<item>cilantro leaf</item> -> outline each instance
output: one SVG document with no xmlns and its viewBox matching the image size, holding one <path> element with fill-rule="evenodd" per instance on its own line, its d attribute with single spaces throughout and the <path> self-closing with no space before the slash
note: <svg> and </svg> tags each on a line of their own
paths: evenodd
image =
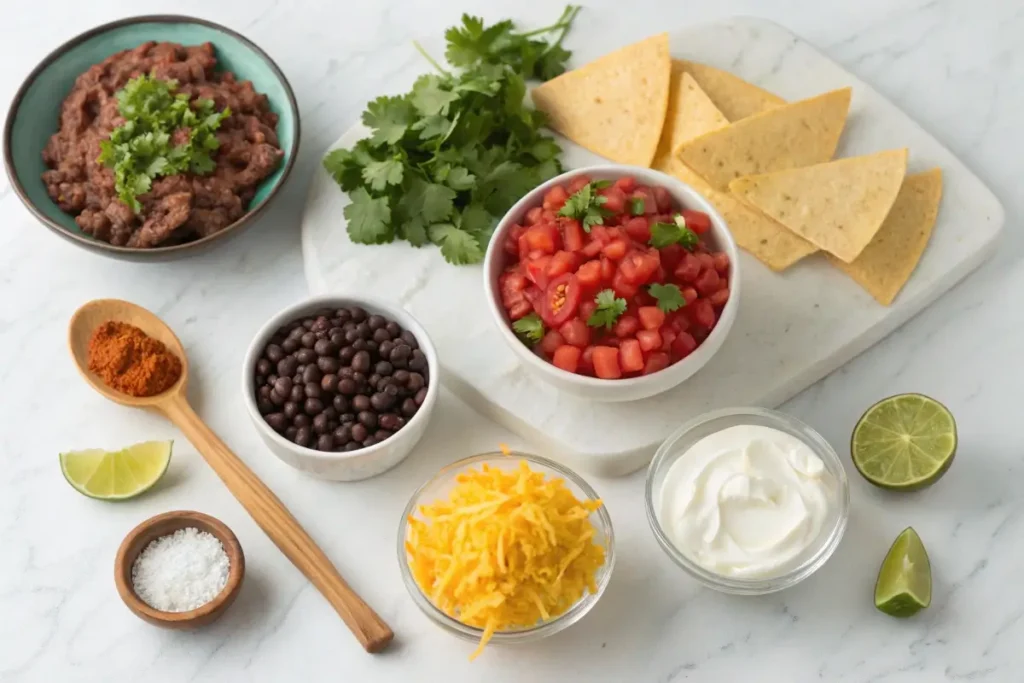
<svg viewBox="0 0 1024 683">
<path fill-rule="evenodd" d="M 430 241 L 427 234 L 426 225 L 421 216 L 415 216 L 403 222 L 399 227 L 399 231 L 404 238 L 414 246 L 419 247 L 426 245 Z"/>
<path fill-rule="evenodd" d="M 634 197 L 630 199 L 630 214 L 633 216 L 641 216 L 645 214 L 645 200 L 641 197 Z"/>
<path fill-rule="evenodd" d="M 677 215 L 673 223 L 656 222 L 651 224 L 650 228 L 651 232 L 650 244 L 656 248 L 663 248 L 676 243 L 691 251 L 695 248 L 699 241 L 697 234 L 687 227 L 681 216 Z"/>
<path fill-rule="evenodd" d="M 562 209 L 558 212 L 559 216 L 574 218 L 581 221 L 584 231 L 589 233 L 592 226 L 596 224 L 603 224 L 605 217 L 612 213 L 602 207 L 608 199 L 595 191 L 609 185 L 608 181 L 595 181 L 586 185 L 569 197 Z"/>
<path fill-rule="evenodd" d="M 535 312 L 527 315 L 512 323 L 513 330 L 526 344 L 534 344 L 540 342 L 545 333 L 545 327 L 540 317 Z"/>
<path fill-rule="evenodd" d="M 419 137 L 423 140 L 430 140 L 446 134 L 451 127 L 451 122 L 446 118 L 438 114 L 435 114 L 425 117 L 412 124 L 411 129 L 420 133 Z"/>
<path fill-rule="evenodd" d="M 368 127 L 374 129 L 370 141 L 375 145 L 390 145 L 400 142 L 414 121 L 415 110 L 405 97 L 396 97 L 382 96 L 369 103 L 366 110 L 362 116 L 362 122 Z"/>
<path fill-rule="evenodd" d="M 479 244 L 487 244 L 496 225 L 496 218 L 488 212 L 482 206 L 474 204 L 467 207 L 462 213 L 459 220 L 458 227 L 476 237 Z"/>
<path fill-rule="evenodd" d="M 406 192 L 402 202 L 406 214 L 410 216 L 422 216 L 424 221 L 428 223 L 433 223 L 442 221 L 450 216 L 454 207 L 453 199 L 457 196 L 454 191 L 440 184 L 428 182 L 418 175 L 412 177 L 406 188 Z"/>
<path fill-rule="evenodd" d="M 617 297 L 612 289 L 606 289 L 598 292 L 594 300 L 597 306 L 586 322 L 589 327 L 603 327 L 607 329 L 611 329 L 619 317 L 626 311 L 627 303 L 625 299 Z"/>
<path fill-rule="evenodd" d="M 451 104 L 460 98 L 457 94 L 443 87 L 446 82 L 436 75 L 431 74 L 419 77 L 413 87 L 410 99 L 412 104 L 422 116 L 446 115 Z"/>
<path fill-rule="evenodd" d="M 457 165 L 449 170 L 444 180 L 445 184 L 455 190 L 469 190 L 475 185 L 475 176 L 465 168 Z"/>
<path fill-rule="evenodd" d="M 347 231 L 353 242 L 364 244 L 380 244 L 390 242 L 393 238 L 393 231 L 390 226 L 391 212 L 387 197 L 373 198 L 365 189 L 361 187 L 350 193 L 351 203 L 344 208 L 344 215 L 347 221 Z"/>
<path fill-rule="evenodd" d="M 681 292 L 680 288 L 674 284 L 667 284 L 653 283 L 648 289 L 650 295 L 656 299 L 658 308 L 667 313 L 673 312 L 686 305 L 686 301 Z"/>
<path fill-rule="evenodd" d="M 450 223 L 439 223 L 430 226 L 429 235 L 432 242 L 440 246 L 442 254 L 447 261 L 455 265 L 463 265 L 477 263 L 483 261 L 484 253 L 474 236 Z"/>
<path fill-rule="evenodd" d="M 374 161 L 366 165 L 362 170 L 362 179 L 370 185 L 371 190 L 378 192 L 382 191 L 389 185 L 398 185 L 402 182 L 404 170 L 403 163 L 395 158 L 382 161 Z"/>
</svg>

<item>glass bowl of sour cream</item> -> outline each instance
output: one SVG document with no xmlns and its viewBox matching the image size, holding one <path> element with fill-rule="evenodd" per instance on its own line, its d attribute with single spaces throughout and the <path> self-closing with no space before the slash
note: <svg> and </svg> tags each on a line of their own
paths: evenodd
<svg viewBox="0 0 1024 683">
<path fill-rule="evenodd" d="M 648 519 L 658 543 L 675 563 L 706 586 L 726 593 L 754 595 L 772 593 L 795 585 L 817 571 L 835 551 L 846 529 L 849 513 L 849 483 L 840 459 L 832 447 L 811 427 L 785 414 L 762 408 L 732 408 L 710 412 L 684 424 L 660 446 L 650 466 L 646 482 L 645 501 Z"/>
</svg>

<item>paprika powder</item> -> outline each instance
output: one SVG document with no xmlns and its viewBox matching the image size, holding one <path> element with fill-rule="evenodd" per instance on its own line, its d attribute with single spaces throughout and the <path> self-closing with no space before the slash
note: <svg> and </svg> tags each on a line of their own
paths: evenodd
<svg viewBox="0 0 1024 683">
<path fill-rule="evenodd" d="M 109 321 L 102 324 L 94 331 L 88 346 L 88 367 L 110 387 L 126 394 L 137 397 L 154 396 L 168 389 L 178 381 L 182 372 L 181 360 L 161 342 L 148 336 L 139 328 L 123 322 Z"/>
</svg>

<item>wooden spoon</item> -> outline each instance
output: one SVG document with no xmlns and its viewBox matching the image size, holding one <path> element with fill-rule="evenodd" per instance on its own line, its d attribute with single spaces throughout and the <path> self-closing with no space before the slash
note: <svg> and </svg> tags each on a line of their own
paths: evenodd
<svg viewBox="0 0 1024 683">
<path fill-rule="evenodd" d="M 183 432 L 252 517 L 278 547 L 327 599 L 366 650 L 372 653 L 381 651 L 392 641 L 393 633 L 386 623 L 350 588 L 326 556 L 280 501 L 254 473 L 225 445 L 194 411 L 187 401 L 188 360 L 181 342 L 167 325 L 150 311 L 129 302 L 111 299 L 89 301 L 76 311 L 69 324 L 69 347 L 78 370 L 97 392 L 118 404 L 148 409 L 164 415 Z M 95 328 L 108 321 L 120 321 L 136 326 L 148 335 L 162 342 L 182 361 L 181 378 L 165 392 L 151 397 L 133 397 L 111 388 L 88 368 L 88 345 Z"/>
</svg>

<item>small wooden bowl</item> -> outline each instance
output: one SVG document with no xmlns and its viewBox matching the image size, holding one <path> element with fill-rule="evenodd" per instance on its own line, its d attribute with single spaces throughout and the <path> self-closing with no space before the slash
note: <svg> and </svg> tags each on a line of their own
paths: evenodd
<svg viewBox="0 0 1024 683">
<path fill-rule="evenodd" d="M 244 554 L 236 536 L 225 524 L 210 516 L 195 511 L 172 511 L 152 517 L 132 529 L 121 543 L 115 561 L 115 582 L 120 596 L 129 609 L 140 618 L 157 626 L 173 629 L 193 629 L 207 625 L 221 616 L 236 598 L 243 581 L 245 566 Z M 140 553 L 154 540 L 189 526 L 214 535 L 222 544 L 229 560 L 229 573 L 226 585 L 219 594 L 209 602 L 193 610 L 182 612 L 165 612 L 150 607 L 135 592 L 132 579 L 132 569 Z"/>
</svg>

